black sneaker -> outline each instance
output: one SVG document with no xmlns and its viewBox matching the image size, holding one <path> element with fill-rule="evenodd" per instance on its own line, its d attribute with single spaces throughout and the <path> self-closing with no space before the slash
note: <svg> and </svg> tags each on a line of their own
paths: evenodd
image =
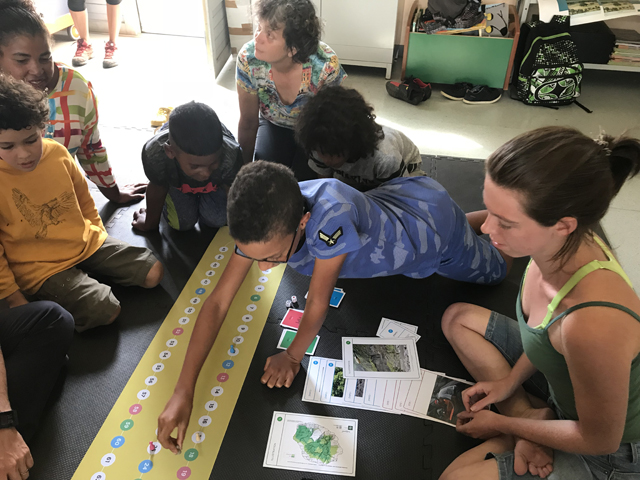
<svg viewBox="0 0 640 480">
<path fill-rule="evenodd" d="M 418 105 L 421 102 L 425 101 L 431 97 L 431 84 L 426 84 L 417 78 L 410 76 L 402 83 L 391 81 L 386 82 L 386 90 L 390 96 L 403 100 L 414 105 Z"/>
<path fill-rule="evenodd" d="M 468 90 L 474 87 L 471 83 L 464 83 L 457 83 L 453 85 L 448 85 L 442 88 L 441 93 L 446 98 L 457 101 L 462 101 L 464 98 Z"/>
<path fill-rule="evenodd" d="M 491 104 L 496 102 L 502 97 L 502 90 L 482 85 L 475 85 L 472 89 L 468 90 L 463 99 L 464 104 Z"/>
</svg>

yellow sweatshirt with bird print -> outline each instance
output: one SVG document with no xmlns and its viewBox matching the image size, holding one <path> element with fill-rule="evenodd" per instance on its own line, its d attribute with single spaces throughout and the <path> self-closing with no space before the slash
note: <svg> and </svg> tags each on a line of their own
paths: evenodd
<svg viewBox="0 0 640 480">
<path fill-rule="evenodd" d="M 19 289 L 28 294 L 35 294 L 49 277 L 76 265 L 89 257 L 100 248 L 108 236 L 90 193 L 85 177 L 65 147 L 52 140 L 44 139 L 42 157 L 37 167 L 32 172 L 23 172 L 0 160 L 0 299 L 7 297 Z"/>
</svg>

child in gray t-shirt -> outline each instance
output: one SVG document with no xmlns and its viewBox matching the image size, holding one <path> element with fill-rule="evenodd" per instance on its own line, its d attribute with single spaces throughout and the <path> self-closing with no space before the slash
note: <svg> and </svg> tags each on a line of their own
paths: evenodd
<svg viewBox="0 0 640 480">
<path fill-rule="evenodd" d="M 303 109 L 296 125 L 296 136 L 298 143 L 309 153 L 309 166 L 321 177 L 336 178 L 362 191 L 371 189 L 393 178 L 426 175 L 422 170 L 422 160 L 418 149 L 414 143 L 400 131 L 376 124 L 373 109 L 356 90 L 337 86 L 324 88 L 308 101 Z"/>
</svg>

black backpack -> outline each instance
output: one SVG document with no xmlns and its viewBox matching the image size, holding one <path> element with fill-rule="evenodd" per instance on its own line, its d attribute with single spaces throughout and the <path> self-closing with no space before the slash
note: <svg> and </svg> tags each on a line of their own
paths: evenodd
<svg viewBox="0 0 640 480">
<path fill-rule="evenodd" d="M 576 98 L 580 96 L 583 67 L 582 63 L 578 60 L 577 48 L 571 37 L 569 30 L 569 16 L 554 16 L 549 23 L 534 21 L 523 25 L 521 32 L 521 41 L 518 47 L 521 61 L 516 83 L 518 99 L 526 104 L 553 107 L 575 103 L 586 111 L 591 112 L 577 102 Z"/>
</svg>

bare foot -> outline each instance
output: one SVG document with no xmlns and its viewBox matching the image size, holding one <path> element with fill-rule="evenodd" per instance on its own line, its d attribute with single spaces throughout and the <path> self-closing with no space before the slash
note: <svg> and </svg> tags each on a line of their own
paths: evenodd
<svg viewBox="0 0 640 480">
<path fill-rule="evenodd" d="M 553 468 L 553 450 L 548 447 L 545 447 L 521 438 L 517 438 L 514 449 L 514 470 L 517 475 L 521 476 L 528 472 L 539 477 L 544 478 L 550 474 Z"/>
<path fill-rule="evenodd" d="M 514 470 L 516 474 L 521 476 L 528 472 L 541 478 L 545 478 L 553 471 L 553 450 L 548 447 L 540 445 L 522 438 L 516 438 L 514 450 Z M 555 413 L 549 408 L 543 408 L 541 409 L 530 409 L 521 416 L 539 420 L 552 420 L 556 418 Z"/>
</svg>

